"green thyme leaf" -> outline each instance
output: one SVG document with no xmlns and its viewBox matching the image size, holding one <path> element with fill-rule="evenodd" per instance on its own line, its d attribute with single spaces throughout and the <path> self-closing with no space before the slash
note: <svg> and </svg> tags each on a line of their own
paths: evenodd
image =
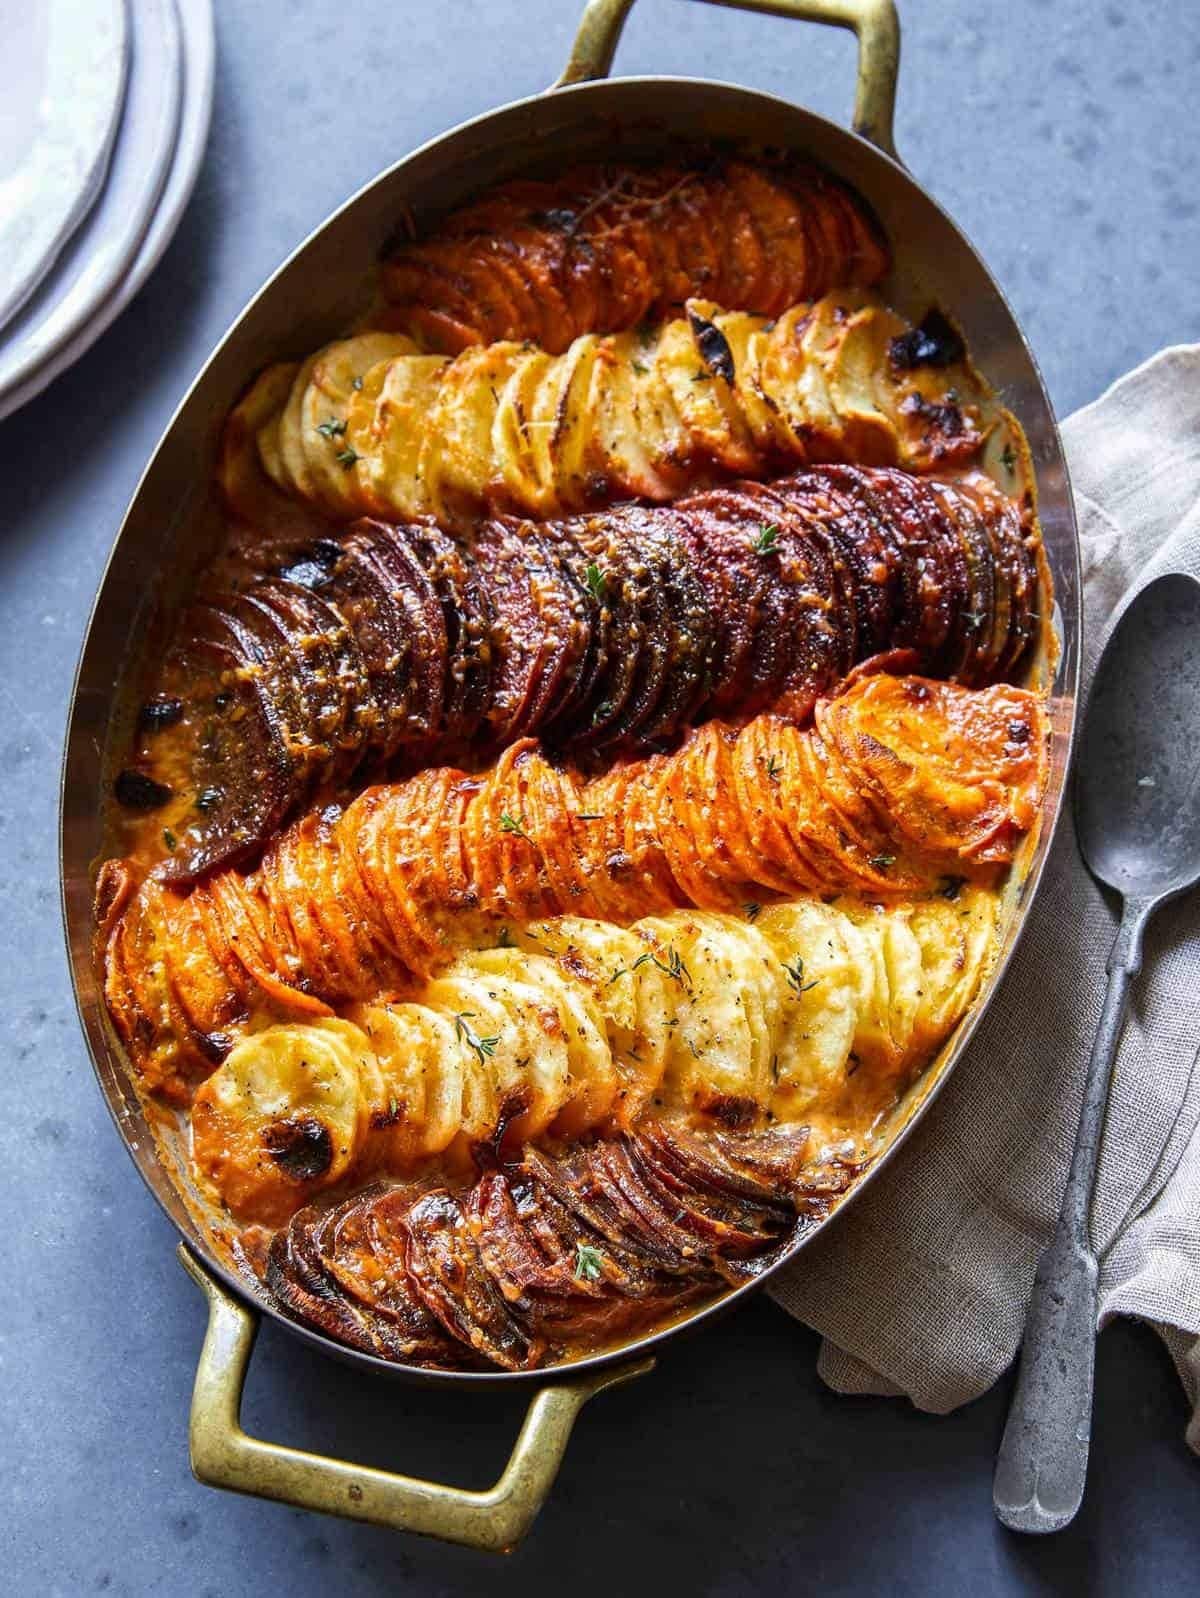
<svg viewBox="0 0 1200 1598">
<path fill-rule="evenodd" d="M 820 979 L 805 983 L 805 969 L 803 959 L 798 956 L 790 963 L 785 962 L 783 966 L 789 984 L 797 994 L 802 994 L 814 988 Z"/>
<path fill-rule="evenodd" d="M 754 922 L 757 918 L 761 911 L 762 907 L 760 903 L 753 901 L 748 901 L 743 906 L 744 913 L 750 922 Z"/>
<path fill-rule="evenodd" d="M 353 466 L 360 458 L 359 454 L 351 447 L 347 447 L 338 452 L 334 460 L 346 470 Z"/>
<path fill-rule="evenodd" d="M 166 847 L 169 851 L 174 851 L 177 846 L 177 838 L 173 831 L 169 828 L 163 828 L 163 840 Z"/>
<path fill-rule="evenodd" d="M 585 573 L 586 586 L 598 602 L 602 603 L 606 596 L 607 583 L 605 575 L 595 562 L 588 564 Z"/>
<path fill-rule="evenodd" d="M 654 951 L 647 951 L 635 960 L 632 969 L 636 970 L 646 963 L 651 963 L 659 970 L 672 979 L 689 988 L 693 986 L 691 975 L 677 950 L 673 946 L 668 946 L 667 953 L 668 957 L 665 962 Z"/>
<path fill-rule="evenodd" d="M 779 527 L 774 524 L 762 524 L 759 530 L 758 536 L 751 546 L 753 552 L 761 557 L 777 552 L 779 547 L 778 543 Z"/>
<path fill-rule="evenodd" d="M 514 817 L 506 812 L 502 812 L 500 820 L 501 832 L 519 836 L 529 841 L 527 832 L 525 830 L 525 817 Z"/>
<path fill-rule="evenodd" d="M 575 1278 L 592 1282 L 599 1280 L 603 1274 L 604 1255 L 593 1246 L 579 1243 L 576 1250 Z"/>
<path fill-rule="evenodd" d="M 475 1012 L 462 1012 L 455 1015 L 455 1028 L 457 1038 L 476 1053 L 481 1063 L 493 1056 L 499 1041 L 499 1036 L 480 1037 L 469 1024 L 475 1017 Z"/>
<path fill-rule="evenodd" d="M 875 870 L 885 871 L 896 863 L 897 855 L 881 853 L 869 857 L 869 863 Z"/>
<path fill-rule="evenodd" d="M 316 432 L 328 440 L 332 440 L 345 434 L 347 426 L 346 421 L 331 417 L 316 426 Z"/>
</svg>

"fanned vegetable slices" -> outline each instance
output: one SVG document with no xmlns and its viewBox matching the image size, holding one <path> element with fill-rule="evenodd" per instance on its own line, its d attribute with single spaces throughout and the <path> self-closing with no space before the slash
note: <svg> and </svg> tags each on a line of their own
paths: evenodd
<svg viewBox="0 0 1200 1598">
<path fill-rule="evenodd" d="M 466 529 L 480 512 L 506 512 L 544 519 L 636 498 L 663 504 L 713 475 L 761 474 L 767 467 L 843 461 L 923 471 L 976 463 L 989 433 L 1008 427 L 1005 417 L 950 325 L 940 343 L 912 328 L 867 290 L 847 288 L 792 307 L 775 320 L 751 310 L 725 310 L 714 298 L 690 299 L 682 316 L 645 330 L 582 336 L 560 355 L 509 340 L 471 348 L 441 364 L 393 335 L 365 334 L 328 347 L 296 370 L 280 415 L 264 421 L 258 434 L 260 466 L 277 488 L 334 521 L 378 514 L 405 520 L 432 514 L 444 526 Z M 236 414 L 222 478 L 246 516 L 257 500 L 243 451 L 246 426 L 284 386 L 279 375 L 265 377 Z M 372 356 L 359 387 L 345 391 L 347 374 Z"/>
<path fill-rule="evenodd" d="M 345 1176 L 410 1173 L 431 1155 L 482 1144 L 505 1161 L 524 1143 L 635 1131 L 661 1113 L 684 1113 L 703 1124 L 743 1129 L 792 1124 L 818 1110 L 828 1118 L 861 1087 L 860 1066 L 882 1094 L 923 1066 L 970 1006 L 991 954 L 997 899 L 993 891 L 964 889 L 953 905 L 942 897 L 887 908 L 854 900 L 799 900 L 763 910 L 752 919 L 688 910 L 642 920 L 627 930 L 577 918 L 530 924 L 507 946 L 468 952 L 406 1000 L 356 1006 L 345 1020 L 271 1026 L 247 1034 L 195 1095 L 193 1164 L 198 1179 L 242 1220 L 275 1222 Z"/>
<path fill-rule="evenodd" d="M 188 614 L 115 790 L 148 817 L 133 859 L 106 863 L 96 889 L 107 1004 L 145 1093 L 190 1116 L 195 1188 L 248 1230 L 231 1246 L 290 1314 L 355 1348 L 414 1364 L 524 1370 L 632 1335 L 695 1298 L 747 1280 L 833 1206 L 874 1152 L 876 1129 L 972 1007 L 997 947 L 1001 876 L 1038 820 L 1049 748 L 1044 704 L 1014 687 L 1040 634 L 1048 591 L 1025 444 L 938 309 L 912 327 L 871 291 L 890 262 L 863 202 L 816 170 L 767 157 L 754 165 L 711 154 L 667 167 L 599 167 L 503 186 L 392 253 L 367 329 L 261 373 L 227 419 L 216 474 L 234 534 Z"/>
<path fill-rule="evenodd" d="M 473 763 L 523 736 L 538 736 L 552 748 L 608 756 L 666 746 L 697 721 L 769 710 L 800 724 L 853 665 L 881 653 L 896 667 L 935 670 L 975 685 L 1018 671 L 1037 629 L 1042 598 L 1036 526 L 979 475 L 952 483 L 888 471 L 825 466 L 765 485 L 745 482 L 691 496 L 671 508 L 625 507 L 549 524 L 496 519 L 480 525 L 468 549 L 426 522 L 400 528 L 369 520 L 295 550 L 277 573 L 189 612 L 166 679 L 188 694 L 180 733 L 143 740 L 136 762 L 156 778 L 187 770 L 204 802 L 181 816 L 163 876 L 184 882 L 252 851 L 313 791 L 446 759 Z"/>
<path fill-rule="evenodd" d="M 813 1160 L 804 1135 L 776 1136 L 769 1154 L 760 1136 L 722 1133 L 702 1138 L 674 1122 L 645 1135 L 595 1144 L 570 1156 L 549 1158 L 532 1149 L 520 1166 L 483 1173 L 468 1191 L 437 1188 L 417 1197 L 402 1187 L 372 1187 L 327 1209 L 304 1207 L 271 1242 L 263 1273 L 267 1288 L 292 1316 L 357 1349 L 397 1361 L 453 1367 L 527 1369 L 564 1355 L 578 1339 L 612 1340 L 651 1324 L 657 1316 L 724 1281 L 744 1281 L 802 1228 L 825 1215 L 854 1175 L 854 1167 Z M 767 1158 L 780 1183 L 774 1191 L 750 1175 Z"/>
<path fill-rule="evenodd" d="M 198 1094 L 192 1105 L 192 1161 L 197 1177 L 221 1192 L 235 1211 L 250 1208 L 259 1220 L 276 1224 L 295 1212 L 297 1192 L 314 1193 L 340 1180 L 349 1170 L 366 1135 L 371 1109 L 382 1097 L 383 1077 L 365 1034 L 349 1022 L 329 1018 L 303 1026 L 276 1025 L 242 1039 Z"/>
<path fill-rule="evenodd" d="M 494 769 L 471 778 L 452 768 L 429 768 L 410 781 L 368 791 L 343 810 L 306 818 L 280 837 L 255 872 L 217 872 L 185 899 L 152 878 L 134 895 L 123 916 L 167 973 L 188 968 L 201 938 L 225 981 L 191 990 L 210 1010 L 182 1024 L 167 996 L 134 994 L 120 921 L 112 935 L 110 998 L 135 1057 L 153 1074 L 178 1033 L 221 1031 L 227 1016 L 277 1004 L 290 1014 L 375 994 L 382 986 L 437 973 L 462 947 L 494 937 L 501 925 L 561 914 L 628 921 L 686 905 L 729 911 L 781 895 L 859 893 L 883 901 L 940 890 L 950 878 L 991 884 L 1035 822 L 1046 779 L 1047 729 L 1044 707 L 1036 695 L 1001 684 L 985 690 L 881 675 L 862 677 L 838 697 L 818 704 L 813 729 L 802 731 L 771 717 L 758 717 L 737 733 L 716 723 L 693 733 L 676 753 L 621 763 L 589 782 L 554 764 L 531 742 L 510 746 Z"/>
<path fill-rule="evenodd" d="M 818 295 L 837 284 L 868 285 L 887 272 L 888 249 L 863 201 L 818 168 L 794 162 L 755 165 L 702 152 L 692 165 L 583 167 L 546 182 L 523 179 L 500 186 L 447 218 L 431 238 L 402 245 L 384 261 L 383 286 L 397 322 L 430 347 L 456 352 L 472 344 L 530 338 L 559 353 L 580 333 L 616 331 L 671 309 L 701 291 L 737 307 L 772 315 L 797 299 Z"/>
</svg>

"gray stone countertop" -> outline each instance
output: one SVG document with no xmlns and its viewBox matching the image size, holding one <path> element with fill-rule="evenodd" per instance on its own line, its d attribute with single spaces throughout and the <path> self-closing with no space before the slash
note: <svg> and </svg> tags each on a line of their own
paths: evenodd
<svg viewBox="0 0 1200 1598">
<path fill-rule="evenodd" d="M 814 1376 L 816 1340 L 762 1300 L 666 1353 L 656 1374 L 584 1411 L 549 1505 L 527 1544 L 506 1562 L 204 1490 L 188 1475 L 185 1418 L 204 1310 L 174 1259 L 174 1236 L 122 1152 L 93 1081 L 67 982 L 56 886 L 56 786 L 72 672 L 105 555 L 138 476 L 175 404 L 215 341 L 270 270 L 344 197 L 409 148 L 462 119 L 543 87 L 561 68 L 577 17 L 575 0 L 457 0 L 457 4 L 217 0 L 219 59 L 213 132 L 197 193 L 167 256 L 133 304 L 77 366 L 0 430 L 0 752 L 11 782 L 0 799 L 1 1253 L 7 1290 L 0 1325 L 0 1591 L 35 1598 L 92 1593 L 196 1595 L 523 1592 L 777 1592 L 958 1594 L 1195 1592 L 1200 1539 L 1200 1469 L 1183 1446 L 1184 1402 L 1166 1356 L 1148 1330 L 1121 1324 L 1101 1337 L 1093 1466 L 1086 1508 L 1069 1533 L 1035 1544 L 1000 1531 L 990 1513 L 990 1473 L 1007 1395 L 1002 1389 L 948 1419 L 919 1415 L 903 1402 L 835 1398 Z M 962 0 L 907 0 L 897 135 L 904 158 L 979 247 L 1016 308 L 1063 416 L 1162 345 L 1200 338 L 1197 92 L 1200 88 L 1200 9 L 1184 0 L 1104 5 L 1081 0 L 1016 0 L 990 8 Z M 245 1406 L 249 1427 L 278 1439 L 474 1486 L 494 1478 L 516 1429 L 517 1403 L 370 1382 L 268 1327 L 256 1352 Z M 845 119 L 854 75 L 850 36 L 675 0 L 639 0 L 616 69 L 733 78 Z"/>
</svg>

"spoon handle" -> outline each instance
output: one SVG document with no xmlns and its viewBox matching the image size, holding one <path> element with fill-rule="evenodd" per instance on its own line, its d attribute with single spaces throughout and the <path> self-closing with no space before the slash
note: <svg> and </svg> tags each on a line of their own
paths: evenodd
<svg viewBox="0 0 1200 1598">
<path fill-rule="evenodd" d="M 1140 938 L 1130 939 L 1124 921 L 1110 965 L 1108 987 L 1086 1079 L 1079 1129 L 1056 1235 L 1039 1262 L 1025 1328 L 1017 1382 L 998 1456 L 993 1489 L 994 1510 L 1002 1523 L 1013 1530 L 1043 1534 L 1061 1529 L 1073 1519 L 1083 1496 L 1089 1449 L 1098 1294 L 1098 1263 L 1090 1241 L 1090 1209 L 1112 1066 L 1121 1033 L 1131 976 L 1140 962 Z"/>
</svg>

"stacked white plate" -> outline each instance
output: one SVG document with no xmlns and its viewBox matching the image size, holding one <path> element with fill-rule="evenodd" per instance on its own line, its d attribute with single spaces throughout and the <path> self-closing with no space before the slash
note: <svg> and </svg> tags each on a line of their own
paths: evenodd
<svg viewBox="0 0 1200 1598">
<path fill-rule="evenodd" d="M 211 0 L 4 0 L 0 0 L 0 330 L 0 420 L 35 396 L 88 349 L 142 286 L 176 230 L 199 171 L 211 117 L 214 57 Z"/>
</svg>

